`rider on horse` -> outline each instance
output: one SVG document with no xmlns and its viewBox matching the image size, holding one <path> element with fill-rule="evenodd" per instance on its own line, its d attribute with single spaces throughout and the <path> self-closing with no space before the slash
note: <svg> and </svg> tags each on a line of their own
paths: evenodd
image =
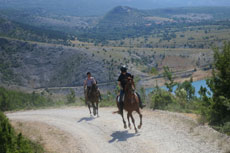
<svg viewBox="0 0 230 153">
<path fill-rule="evenodd" d="M 92 77 L 90 72 L 87 72 L 87 77 L 84 82 L 84 89 L 86 90 L 85 93 L 86 102 L 87 102 L 89 97 L 88 97 L 91 91 L 93 85 L 95 84 L 96 86 L 97 82 L 94 78 L 95 77 Z M 101 99 L 101 95 L 99 89 L 97 89 L 100 100 Z"/>
<path fill-rule="evenodd" d="M 122 66 L 120 69 L 121 71 L 121 73 L 118 79 L 118 84 L 120 88 L 120 97 L 118 103 L 119 101 L 119 105 L 120 113 L 123 112 L 123 107 L 124 103 L 123 105 L 124 90 L 126 83 L 126 82 L 128 78 L 133 78 L 133 76 L 131 74 L 127 72 L 127 68 L 126 66 Z M 139 104 L 141 109 L 146 106 L 142 104 L 142 102 L 139 94 L 136 92 L 137 95 L 139 99 L 140 104 L 139 102 Z"/>
</svg>

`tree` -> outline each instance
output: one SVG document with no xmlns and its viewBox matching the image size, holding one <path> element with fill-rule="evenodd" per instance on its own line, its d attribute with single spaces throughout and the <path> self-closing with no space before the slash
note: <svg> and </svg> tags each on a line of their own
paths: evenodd
<svg viewBox="0 0 230 153">
<path fill-rule="evenodd" d="M 210 108 L 209 119 L 211 124 L 214 124 L 223 125 L 228 122 L 230 122 L 230 42 L 229 42 L 224 45 L 223 49 L 217 48 L 214 49 L 214 67 L 213 71 L 212 78 L 207 80 L 207 83 L 211 90 L 213 94 L 212 103 L 210 104 Z"/>
<path fill-rule="evenodd" d="M 187 100 L 191 100 L 194 96 L 195 94 L 195 89 L 192 85 L 193 80 L 192 79 L 191 77 L 190 80 L 191 81 L 184 81 L 183 83 L 179 84 L 178 85 L 177 91 L 178 90 L 184 89 L 186 92 L 186 96 L 187 94 L 186 98 Z"/>
<path fill-rule="evenodd" d="M 173 81 L 175 80 L 173 79 L 171 71 L 170 72 L 169 67 L 165 67 L 164 65 L 163 69 L 164 67 L 164 71 L 163 76 L 170 82 L 168 83 L 166 82 L 165 84 L 168 89 L 169 92 L 172 92 L 173 91 L 173 87 L 177 84 Z"/>
</svg>

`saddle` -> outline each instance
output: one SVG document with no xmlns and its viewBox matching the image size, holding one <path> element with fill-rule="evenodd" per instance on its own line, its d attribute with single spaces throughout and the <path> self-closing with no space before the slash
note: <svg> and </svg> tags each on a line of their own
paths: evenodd
<svg viewBox="0 0 230 153">
<path fill-rule="evenodd" d="M 119 102 L 120 102 L 120 97 L 121 99 L 120 95 L 118 95 L 117 100 Z M 124 102 L 125 95 L 124 93 L 122 100 L 121 101 Z"/>
</svg>

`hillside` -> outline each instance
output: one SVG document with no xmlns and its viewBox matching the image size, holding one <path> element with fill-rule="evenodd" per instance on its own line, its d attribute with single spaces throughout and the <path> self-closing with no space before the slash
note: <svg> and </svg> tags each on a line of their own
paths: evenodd
<svg viewBox="0 0 230 153">
<path fill-rule="evenodd" d="M 43 28 L 40 28 L 17 22 L 2 18 L 0 17 L 0 36 L 2 37 L 6 37 L 23 40 L 31 41 L 44 42 L 61 44 L 68 45 L 67 39 L 68 40 L 72 38 L 68 36 L 68 35 L 62 32 L 55 31 L 51 30 L 47 30 Z"/>
<path fill-rule="evenodd" d="M 41 87 L 54 86 L 63 86 L 82 85 L 83 79 L 85 78 L 87 70 L 97 74 L 98 81 L 102 82 L 108 80 L 108 76 L 101 72 L 106 72 L 106 69 L 100 61 L 97 61 L 93 58 L 83 49 L 78 49 L 70 48 L 62 46 L 45 44 L 31 43 L 20 41 L 18 41 L 1 38 L 0 43 L 1 48 L 0 49 L 1 58 L 0 69 L 0 83 L 4 83 L 13 84 L 35 88 Z"/>
<path fill-rule="evenodd" d="M 12 9 L 0 8 L 0 17 L 5 18 L 3 19 L 8 20 L 16 22 L 17 24 L 21 23 L 22 25 L 26 25 L 32 27 L 37 27 L 37 29 L 45 29 L 49 29 L 49 31 L 56 31 L 56 33 L 58 33 L 57 31 L 59 31 L 63 33 L 68 33 L 72 35 L 75 34 L 78 29 L 82 30 L 82 28 L 92 27 L 96 24 L 97 24 L 99 17 L 86 17 L 72 16 L 54 13 L 49 12 L 49 11 L 42 8 L 24 9 Z"/>
<path fill-rule="evenodd" d="M 107 13 L 99 23 L 97 26 L 101 28 L 102 27 L 108 28 L 112 25 L 114 28 L 117 27 L 119 28 L 127 26 L 134 26 L 139 24 L 143 24 L 142 22 L 142 18 L 144 14 L 140 10 L 124 6 L 118 6 L 116 7 Z"/>
<path fill-rule="evenodd" d="M 33 88 L 59 86 L 81 86 L 87 71 L 91 71 L 99 83 L 115 81 L 119 73 L 119 69 L 120 65 L 125 64 L 129 65 L 129 69 L 137 78 L 140 77 L 143 79 L 153 76 L 152 71 L 153 68 L 161 72 L 164 65 L 168 66 L 174 71 L 184 71 L 196 68 L 200 69 L 205 68 L 209 68 L 212 61 L 212 54 L 210 50 L 174 49 L 149 49 L 145 48 L 133 49 L 118 47 L 111 48 L 111 47 L 82 46 L 68 47 L 57 45 L 41 43 L 34 43 L 1 38 L 0 41 L 0 83 L 7 84 L 14 84 Z"/>
<path fill-rule="evenodd" d="M 2 84 L 14 84 L 33 88 L 63 86 L 75 86 L 82 85 L 86 72 L 90 70 L 100 83 L 105 82 L 115 82 L 119 73 L 119 67 L 124 64 L 129 65 L 129 71 L 133 73 L 137 78 L 141 78 L 141 85 L 146 86 L 153 86 L 154 79 L 162 77 L 163 66 L 169 66 L 178 78 L 184 78 L 193 76 L 201 71 L 202 74 L 212 68 L 213 57 L 212 50 L 212 46 L 221 46 L 223 42 L 230 39 L 230 25 L 228 21 L 230 18 L 229 11 L 226 7 L 218 8 L 179 8 L 169 9 L 141 10 L 125 6 L 118 6 L 111 10 L 104 16 L 99 18 L 87 17 L 59 16 L 48 12 L 43 9 L 25 10 L 0 10 L 3 12 L 0 27 L 1 58 L 0 69 L 0 79 Z M 202 79 L 208 75 L 202 75 L 197 78 Z M 60 32 L 47 29 L 58 29 Z M 71 33 L 71 37 L 67 33 Z M 210 10 L 215 10 L 214 13 Z M 217 18 L 220 16 L 224 18 Z"/>
</svg>

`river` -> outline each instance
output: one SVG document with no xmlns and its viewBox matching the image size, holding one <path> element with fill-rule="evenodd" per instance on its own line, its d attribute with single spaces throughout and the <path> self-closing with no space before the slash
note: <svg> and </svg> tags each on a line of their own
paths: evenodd
<svg viewBox="0 0 230 153">
<path fill-rule="evenodd" d="M 195 87 L 195 96 L 199 97 L 200 96 L 198 92 L 199 91 L 201 86 L 202 86 L 207 88 L 209 92 L 211 92 L 209 87 L 207 86 L 206 81 L 207 80 L 198 80 L 200 81 L 196 81 L 192 82 L 193 87 Z M 156 88 L 148 88 L 147 87 L 146 92 L 147 95 L 155 89 Z M 174 86 L 173 90 L 173 94 L 175 90 L 176 90 L 177 86 Z M 167 90 L 166 86 L 162 86 L 161 88 Z"/>
</svg>

